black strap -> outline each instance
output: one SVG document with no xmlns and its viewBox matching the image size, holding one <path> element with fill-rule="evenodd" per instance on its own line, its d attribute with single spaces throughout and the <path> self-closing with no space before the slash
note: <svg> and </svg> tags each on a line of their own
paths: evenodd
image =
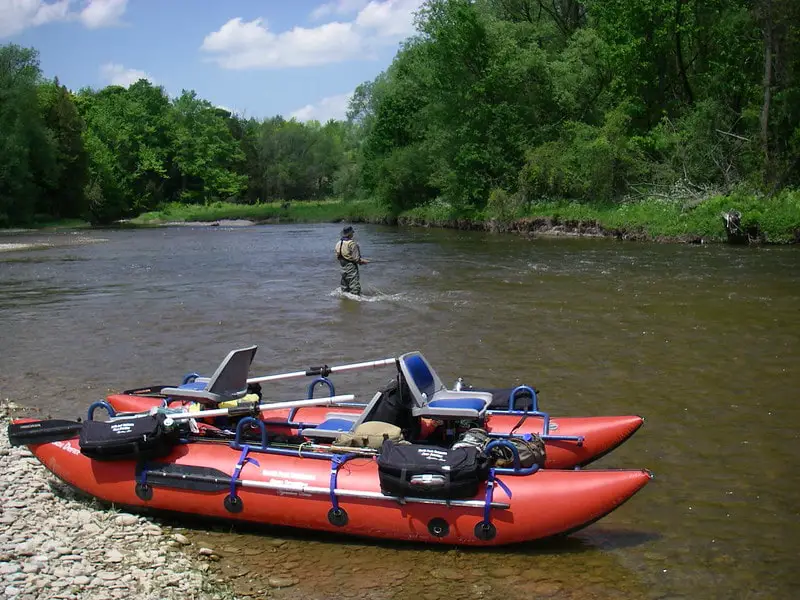
<svg viewBox="0 0 800 600">
<path fill-rule="evenodd" d="M 510 430 L 509 435 L 513 435 L 513 434 L 525 421 L 528 417 L 528 413 L 526 408 L 526 410 L 521 418 L 515 426 Z"/>
</svg>

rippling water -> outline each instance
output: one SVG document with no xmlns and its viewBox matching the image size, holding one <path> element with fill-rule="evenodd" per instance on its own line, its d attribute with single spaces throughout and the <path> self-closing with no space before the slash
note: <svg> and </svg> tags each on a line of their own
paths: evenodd
<svg viewBox="0 0 800 600">
<path fill-rule="evenodd" d="M 269 574 L 304 574 L 298 587 L 273 592 L 277 596 L 319 598 L 659 598 L 790 598 L 800 581 L 796 567 L 800 534 L 800 462 L 798 385 L 800 381 L 800 256 L 796 248 L 748 248 L 620 243 L 607 240 L 534 239 L 466 232 L 362 226 L 356 228 L 364 255 L 376 261 L 362 268 L 363 302 L 341 297 L 333 248 L 339 225 L 278 225 L 240 228 L 213 227 L 0 236 L 0 243 L 50 244 L 33 250 L 0 252 L 0 394 L 55 416 L 75 416 L 106 393 L 152 383 L 174 383 L 190 370 L 209 374 L 231 348 L 259 344 L 252 371 L 258 375 L 388 357 L 420 349 L 449 384 L 459 375 L 476 385 L 534 384 L 541 390 L 542 407 L 555 415 L 642 413 L 648 420 L 643 430 L 599 465 L 653 469 L 657 479 L 615 513 L 564 542 L 484 550 L 450 550 L 413 545 L 365 542 L 308 533 L 237 528 L 235 534 L 193 529 L 196 539 L 226 549 L 220 570 L 234 577 L 240 592 L 260 593 Z M 368 396 L 392 373 L 375 371 L 336 377 L 337 390 Z M 306 396 L 302 381 L 269 389 L 279 399 Z"/>
</svg>

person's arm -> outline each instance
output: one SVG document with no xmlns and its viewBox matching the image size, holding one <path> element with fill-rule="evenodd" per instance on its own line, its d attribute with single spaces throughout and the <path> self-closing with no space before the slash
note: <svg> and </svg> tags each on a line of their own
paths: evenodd
<svg viewBox="0 0 800 600">
<path fill-rule="evenodd" d="M 366 264 L 370 261 L 362 258 L 359 245 L 358 244 L 354 242 L 354 260 L 359 264 Z"/>
</svg>

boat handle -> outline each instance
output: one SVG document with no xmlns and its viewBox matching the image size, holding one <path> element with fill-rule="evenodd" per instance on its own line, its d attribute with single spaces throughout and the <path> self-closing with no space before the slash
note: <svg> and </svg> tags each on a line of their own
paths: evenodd
<svg viewBox="0 0 800 600">
<path fill-rule="evenodd" d="M 514 463 L 513 470 L 516 471 L 521 469 L 521 465 L 520 461 L 519 452 L 515 445 L 504 439 L 499 440 L 494 440 L 488 443 L 484 448 L 484 453 L 488 456 L 491 449 L 495 447 L 502 446 L 508 447 L 512 452 Z"/>
<path fill-rule="evenodd" d="M 103 408 L 107 411 L 110 418 L 114 418 L 116 416 L 116 412 L 110 404 L 104 400 L 100 400 L 92 403 L 89 407 L 87 413 L 87 420 L 91 421 L 93 418 L 94 412 L 96 408 Z"/>
<path fill-rule="evenodd" d="M 538 400 L 536 392 L 531 386 L 525 385 L 520 385 L 512 390 L 509 396 L 509 411 L 513 411 L 514 409 L 515 398 L 518 392 L 523 391 L 527 391 L 531 394 L 532 402 L 532 408 L 531 406 L 533 412 L 538 412 Z"/>
<path fill-rule="evenodd" d="M 240 438 L 243 430 L 243 426 L 252 423 L 257 424 L 261 432 L 261 449 L 266 451 L 267 445 L 267 431 L 264 422 L 251 417 L 246 417 L 237 424 L 235 438 L 231 445 L 235 449 L 241 449 Z"/>
</svg>

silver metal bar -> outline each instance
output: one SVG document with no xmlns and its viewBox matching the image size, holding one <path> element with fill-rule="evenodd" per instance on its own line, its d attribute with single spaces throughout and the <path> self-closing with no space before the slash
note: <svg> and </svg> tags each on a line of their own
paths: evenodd
<svg viewBox="0 0 800 600">
<path fill-rule="evenodd" d="M 336 489 L 333 493 L 339 497 L 348 497 L 381 500 L 397 502 L 445 505 L 451 506 L 481 508 L 485 507 L 485 502 L 478 500 L 449 500 L 429 498 L 388 496 L 378 492 Z M 282 483 L 284 484 L 251 480 L 239 480 L 243 487 L 249 487 L 302 493 L 330 495 L 330 489 L 326 487 L 309 486 L 303 482 Z M 507 509 L 511 507 L 509 503 L 492 502 L 491 508 Z"/>
<path fill-rule="evenodd" d="M 329 367 L 328 370 L 333 373 L 369 368 L 377 368 L 396 364 L 396 358 L 388 358 L 379 360 Z M 247 383 L 259 383 L 271 381 L 299 378 L 311 376 L 307 370 L 299 371 L 273 375 L 251 378 L 247 379 Z"/>
</svg>

